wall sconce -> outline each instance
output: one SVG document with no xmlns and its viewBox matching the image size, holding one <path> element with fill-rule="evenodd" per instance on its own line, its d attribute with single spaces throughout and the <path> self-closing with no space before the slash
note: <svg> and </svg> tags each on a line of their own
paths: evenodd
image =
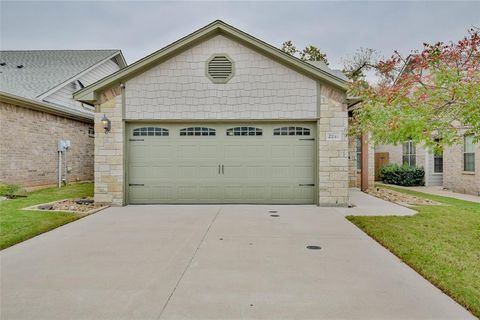
<svg viewBox="0 0 480 320">
<path fill-rule="evenodd" d="M 106 134 L 111 130 L 111 121 L 107 118 L 105 114 L 104 115 L 101 120 L 103 127 L 105 131 L 105 135 Z"/>
</svg>

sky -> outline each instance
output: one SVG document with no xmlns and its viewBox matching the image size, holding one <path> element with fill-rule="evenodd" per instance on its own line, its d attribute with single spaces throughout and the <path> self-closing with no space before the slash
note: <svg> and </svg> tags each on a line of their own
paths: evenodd
<svg viewBox="0 0 480 320">
<path fill-rule="evenodd" d="M 317 46 L 325 53 L 333 68 L 342 68 L 344 60 L 349 58 L 360 47 L 377 49 L 383 56 L 390 56 L 395 49 L 407 55 L 412 49 L 421 49 L 424 42 L 450 41 L 462 38 L 471 26 L 480 26 L 480 1 L 468 2 L 429 2 L 357 1 L 353 2 L 341 1 L 310 1 L 306 2 L 294 1 L 269 2 L 250 1 L 246 2 L 218 1 L 214 2 L 116 1 L 78 1 L 32 2 L 0 0 L 0 49 L 5 50 L 50 49 L 97 49 L 120 48 L 129 64 L 159 49 L 215 20 L 220 19 L 266 42 L 278 47 L 286 40 L 292 40 L 299 49 L 310 44 Z"/>
</svg>

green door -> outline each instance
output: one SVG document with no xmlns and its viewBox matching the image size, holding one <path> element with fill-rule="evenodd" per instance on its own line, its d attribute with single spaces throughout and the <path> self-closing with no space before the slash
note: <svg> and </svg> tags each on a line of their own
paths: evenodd
<svg viewBox="0 0 480 320">
<path fill-rule="evenodd" d="M 267 203 L 310 204 L 316 202 L 315 171 L 316 145 L 315 123 L 187 123 L 175 124 L 171 123 L 141 124 L 128 124 L 127 191 L 129 204 L 156 203 Z"/>
</svg>

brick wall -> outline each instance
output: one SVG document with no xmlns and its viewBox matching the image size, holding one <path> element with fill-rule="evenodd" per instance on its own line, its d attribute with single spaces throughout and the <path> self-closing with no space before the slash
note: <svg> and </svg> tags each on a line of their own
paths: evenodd
<svg viewBox="0 0 480 320">
<path fill-rule="evenodd" d="M 316 81 L 301 74 L 238 43 L 220 35 L 199 44 L 150 69 L 126 83 L 126 119 L 133 119 L 315 119 L 317 115 L 317 86 Z M 206 61 L 215 53 L 226 53 L 234 62 L 235 74 L 227 84 L 213 84 L 205 72 Z"/>
<path fill-rule="evenodd" d="M 0 102 L 0 182 L 5 183 L 14 183 L 27 187 L 57 184 L 58 178 L 58 164 L 57 141 L 62 140 L 70 140 L 72 146 L 68 153 L 68 166 L 71 170 L 68 175 L 68 181 L 74 181 L 93 180 L 93 151 L 94 139 L 88 135 L 88 129 L 94 125 L 47 113 Z"/>
<path fill-rule="evenodd" d="M 361 170 L 357 170 L 357 159 L 356 146 L 357 140 L 355 136 L 349 136 L 348 139 L 349 165 L 349 187 L 361 188 Z M 373 142 L 369 142 L 368 145 L 368 176 L 369 188 L 372 188 L 374 185 L 375 166 L 374 157 L 375 150 Z"/>
<path fill-rule="evenodd" d="M 476 195 L 480 195 L 480 146 L 478 143 L 475 150 L 475 172 L 473 173 L 463 171 L 463 145 L 456 145 L 444 148 L 444 153 L 443 187 L 456 192 Z"/>
<path fill-rule="evenodd" d="M 375 146 L 374 150 L 376 153 L 383 152 L 389 152 L 389 163 L 394 164 L 398 164 L 403 165 L 403 148 L 402 144 L 396 145 L 384 145 L 380 144 Z M 426 151 L 422 144 L 416 146 L 416 167 L 425 167 L 425 161 Z"/>
</svg>

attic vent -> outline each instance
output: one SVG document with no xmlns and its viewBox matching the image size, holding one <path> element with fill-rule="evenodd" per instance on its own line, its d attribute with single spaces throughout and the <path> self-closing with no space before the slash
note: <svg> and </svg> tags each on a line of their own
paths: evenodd
<svg viewBox="0 0 480 320">
<path fill-rule="evenodd" d="M 232 60 L 228 56 L 224 54 L 219 54 L 211 57 L 207 62 L 207 75 L 213 83 L 227 83 L 232 77 L 234 72 L 233 67 L 234 69 L 234 64 Z"/>
</svg>

